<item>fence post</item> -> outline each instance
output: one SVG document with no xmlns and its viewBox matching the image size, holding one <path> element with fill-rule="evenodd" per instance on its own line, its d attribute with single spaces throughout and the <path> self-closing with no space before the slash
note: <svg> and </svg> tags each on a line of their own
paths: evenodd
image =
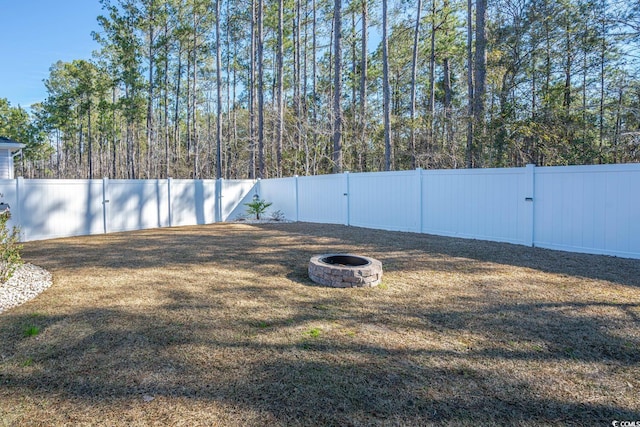
<svg viewBox="0 0 640 427">
<path fill-rule="evenodd" d="M 299 222 L 299 207 L 298 188 L 298 175 L 294 175 L 295 191 L 295 222 Z"/>
<path fill-rule="evenodd" d="M 108 195 L 108 185 L 109 177 L 103 177 L 102 182 L 102 201 L 103 223 L 103 230 L 105 234 L 108 233 L 108 214 L 107 210 L 108 208 L 108 204 L 110 201 Z"/>
<path fill-rule="evenodd" d="M 422 179 L 422 170 L 419 166 L 416 170 L 416 174 L 418 182 L 417 188 L 418 190 L 418 198 L 417 196 L 418 207 L 417 211 L 419 216 L 418 221 L 418 228 L 417 232 L 422 234 L 423 230 L 423 202 Z"/>
<path fill-rule="evenodd" d="M 160 188 L 161 190 L 161 179 L 156 177 L 155 182 L 155 195 L 156 197 L 155 204 L 157 228 L 161 228 L 164 227 L 164 223 L 161 211 L 162 211 L 162 198 Z"/>
<path fill-rule="evenodd" d="M 20 241 L 25 241 L 25 228 L 22 223 L 22 194 L 24 186 L 24 178 L 20 176 L 21 177 L 16 178 L 16 209 L 13 211 L 11 213 L 14 219 L 15 223 L 19 228 Z"/>
<path fill-rule="evenodd" d="M 172 196 L 171 192 L 172 178 L 168 176 L 167 181 L 167 204 L 168 222 L 168 226 L 172 228 Z"/>
<path fill-rule="evenodd" d="M 222 221 L 222 178 L 217 178 L 215 181 L 215 216 L 214 221 L 217 223 Z"/>
<path fill-rule="evenodd" d="M 349 172 L 345 170 L 344 174 L 345 178 L 345 186 L 346 192 L 342 195 L 346 196 L 346 221 L 345 225 L 350 226 L 350 185 Z"/>
<path fill-rule="evenodd" d="M 259 196 L 258 197 L 260 198 L 261 188 L 260 184 L 261 182 L 261 178 L 257 178 L 254 187 L 254 194 Z"/>
<path fill-rule="evenodd" d="M 535 189 L 535 164 L 527 164 L 525 168 L 525 205 L 527 221 L 525 223 L 525 244 L 529 246 L 534 246 L 534 232 L 535 222 L 534 211 L 535 201 L 534 197 Z"/>
</svg>

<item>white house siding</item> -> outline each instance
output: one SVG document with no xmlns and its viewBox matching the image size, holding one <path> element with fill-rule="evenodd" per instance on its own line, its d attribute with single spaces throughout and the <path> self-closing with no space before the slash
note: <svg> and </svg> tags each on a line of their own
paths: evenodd
<svg viewBox="0 0 640 427">
<path fill-rule="evenodd" d="M 11 154 L 9 150 L 4 149 L 0 149 L 0 179 L 14 179 L 13 164 L 13 159 Z"/>
</svg>

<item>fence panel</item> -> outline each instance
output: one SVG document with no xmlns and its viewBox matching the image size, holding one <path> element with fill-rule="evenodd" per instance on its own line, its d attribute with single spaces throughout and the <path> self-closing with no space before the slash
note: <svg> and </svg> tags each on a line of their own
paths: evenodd
<svg viewBox="0 0 640 427">
<path fill-rule="evenodd" d="M 171 225 L 175 226 L 190 225 L 199 225 L 212 223 L 216 221 L 216 210 L 217 206 L 216 193 L 216 180 L 201 180 L 171 179 Z"/>
<path fill-rule="evenodd" d="M 349 182 L 349 221 L 351 225 L 369 228 L 399 231 L 407 231 L 420 232 L 420 171 L 404 171 L 402 172 L 385 172 L 349 174 L 348 178 Z"/>
<path fill-rule="evenodd" d="M 310 222 L 338 224 L 347 224 L 347 201 L 346 174 L 337 174 L 333 175 L 323 175 L 311 177 L 298 177 L 298 191 L 299 221 Z M 274 209 L 279 209 L 275 205 Z"/>
<path fill-rule="evenodd" d="M 87 235 L 104 232 L 104 222 L 102 200 L 102 180 L 26 180 L 18 179 L 20 198 L 17 204 L 19 218 L 23 240 L 35 240 L 69 236 Z"/>
<path fill-rule="evenodd" d="M 242 204 L 248 202 L 244 200 L 249 194 L 255 185 L 255 181 L 251 180 L 221 180 L 221 192 L 222 196 L 220 217 L 218 221 L 234 220 L 238 216 L 239 212 L 245 212 L 247 207 Z"/>
<path fill-rule="evenodd" d="M 528 242 L 527 230 L 528 210 L 526 196 L 526 177 L 525 168 L 510 168 L 508 169 L 484 169 L 424 171 L 422 181 L 422 216 L 423 232 L 438 235 L 469 238 L 525 244 Z"/>
<path fill-rule="evenodd" d="M 136 230 L 161 227 L 169 225 L 167 205 L 167 196 L 168 192 L 166 180 L 108 180 L 107 189 L 105 198 L 109 201 L 107 205 L 108 232 Z"/>
<path fill-rule="evenodd" d="M 267 211 L 267 218 L 271 212 L 280 210 L 287 220 L 297 220 L 296 182 L 298 178 L 294 177 L 288 178 L 281 178 L 262 180 L 256 188 L 260 198 L 268 202 L 274 203 Z"/>
<path fill-rule="evenodd" d="M 640 165 L 609 165 L 554 167 L 537 167 L 535 177 L 534 242 L 536 246 L 562 250 L 640 258 L 640 169 Z"/>
</svg>

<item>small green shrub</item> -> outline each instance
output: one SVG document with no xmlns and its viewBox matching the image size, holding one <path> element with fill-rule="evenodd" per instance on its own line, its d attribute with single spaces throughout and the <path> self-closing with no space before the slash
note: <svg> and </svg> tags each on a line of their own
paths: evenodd
<svg viewBox="0 0 640 427">
<path fill-rule="evenodd" d="M 23 331 L 23 335 L 26 337 L 29 337 L 38 335 L 40 331 L 40 328 L 36 326 L 32 325 L 28 325 L 30 326 L 25 327 Z"/>
<path fill-rule="evenodd" d="M 9 228 L 8 222 L 11 217 L 11 211 L 7 210 L 0 213 L 0 283 L 4 283 L 11 278 L 18 266 L 22 264 L 20 253 L 22 246 L 19 242 L 20 236 L 19 228 L 15 226 Z"/>
<path fill-rule="evenodd" d="M 255 215 L 257 220 L 260 220 L 260 215 L 264 213 L 268 207 L 273 204 L 264 200 L 254 200 L 250 203 L 246 203 L 247 208 L 247 212 L 252 215 Z"/>
<path fill-rule="evenodd" d="M 305 335 L 312 338 L 317 338 L 320 336 L 321 332 L 322 331 L 318 328 L 312 328 L 307 331 L 303 334 Z"/>
</svg>

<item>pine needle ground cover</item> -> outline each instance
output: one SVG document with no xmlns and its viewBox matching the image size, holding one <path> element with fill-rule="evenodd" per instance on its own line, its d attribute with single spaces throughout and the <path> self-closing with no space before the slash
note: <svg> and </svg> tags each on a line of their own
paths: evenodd
<svg viewBox="0 0 640 427">
<path fill-rule="evenodd" d="M 35 299 L 0 315 L 0 425 L 443 425 L 610 425 L 613 420 L 640 420 L 640 261 L 567 253 L 511 245 L 329 225 L 296 223 L 267 225 L 229 224 L 163 229 L 25 243 L 23 259 L 52 271 L 55 284 Z M 333 289 L 317 286 L 306 277 L 307 264 L 312 254 L 350 252 L 381 259 L 384 270 L 383 284 L 374 288 Z"/>
</svg>

